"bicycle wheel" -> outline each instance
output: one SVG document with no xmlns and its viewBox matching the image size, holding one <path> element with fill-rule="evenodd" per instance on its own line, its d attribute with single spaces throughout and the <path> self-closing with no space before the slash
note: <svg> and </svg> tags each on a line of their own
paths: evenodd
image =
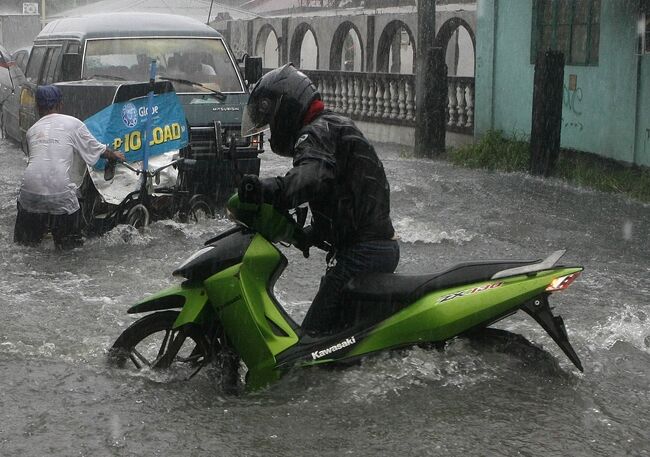
<svg viewBox="0 0 650 457">
<path fill-rule="evenodd" d="M 208 339 L 205 333 L 198 325 L 186 325 L 174 330 L 173 325 L 179 315 L 179 311 L 161 311 L 143 317 L 132 324 L 117 339 L 109 351 L 109 361 L 117 367 L 134 369 L 138 371 L 146 369 L 171 369 L 189 379 L 193 376 L 211 360 L 212 353 Z"/>
<path fill-rule="evenodd" d="M 205 196 L 200 195 L 196 195 L 189 201 L 189 209 L 187 212 L 187 216 L 188 222 L 196 223 L 207 219 L 211 219 L 215 218 L 213 205 L 210 202 Z"/>
<path fill-rule="evenodd" d="M 130 208 L 126 215 L 125 221 L 127 225 L 130 225 L 137 229 L 141 229 L 149 224 L 149 212 L 147 208 L 142 204 L 137 204 Z"/>
</svg>

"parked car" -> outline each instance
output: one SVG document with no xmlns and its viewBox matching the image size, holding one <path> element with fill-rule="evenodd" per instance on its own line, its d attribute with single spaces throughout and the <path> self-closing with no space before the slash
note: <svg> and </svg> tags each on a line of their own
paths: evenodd
<svg viewBox="0 0 650 457">
<path fill-rule="evenodd" d="M 194 193 L 208 194 L 217 202 L 234 191 L 234 179 L 237 173 L 259 173 L 262 137 L 240 138 L 242 113 L 249 96 L 248 86 L 228 45 L 220 33 L 205 24 L 187 17 L 163 14 L 127 13 L 113 13 L 100 15 L 60 19 L 47 24 L 35 39 L 25 73 L 26 78 L 20 97 L 19 123 L 22 137 L 37 118 L 34 96 L 38 84 L 58 84 L 64 93 L 64 112 L 83 120 L 112 103 L 120 86 L 148 82 L 150 61 L 157 60 L 159 80 L 171 81 L 187 116 L 190 144 L 183 156 L 204 161 L 183 179 L 192 183 Z M 254 83 L 261 74 L 261 64 L 257 76 L 249 71 L 249 79 Z"/>
<path fill-rule="evenodd" d="M 18 122 L 20 89 L 25 80 L 24 74 L 19 65 L 26 63 L 26 58 L 29 54 L 29 49 L 23 49 L 13 54 L 8 53 L 4 48 L 0 47 L 0 109 L 2 132 L 4 136 L 20 141 L 21 136 Z M 15 60 L 18 56 L 19 61 Z"/>
</svg>

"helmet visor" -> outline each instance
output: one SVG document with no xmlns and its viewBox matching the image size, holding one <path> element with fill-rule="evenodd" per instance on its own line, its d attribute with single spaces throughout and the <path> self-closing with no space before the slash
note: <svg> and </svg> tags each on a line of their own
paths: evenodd
<svg viewBox="0 0 650 457">
<path fill-rule="evenodd" d="M 260 133 L 269 129 L 271 120 L 275 117 L 281 103 L 282 97 L 275 100 L 267 98 L 262 98 L 254 100 L 251 98 L 244 110 L 242 117 L 241 137 L 246 137 Z"/>
</svg>

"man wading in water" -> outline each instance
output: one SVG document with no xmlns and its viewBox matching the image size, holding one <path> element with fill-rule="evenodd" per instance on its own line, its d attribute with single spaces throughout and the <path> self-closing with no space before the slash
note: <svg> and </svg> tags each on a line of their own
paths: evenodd
<svg viewBox="0 0 650 457">
<path fill-rule="evenodd" d="M 62 107 L 62 94 L 58 86 L 39 86 L 35 94 L 40 119 L 26 133 L 29 159 L 17 200 L 17 215 L 14 233 L 14 242 L 29 245 L 38 245 L 49 229 L 52 234 L 57 249 L 69 249 L 83 244 L 81 233 L 81 213 L 78 197 L 79 187 L 86 171 L 86 164 L 92 166 L 101 158 L 112 160 L 125 160 L 124 155 L 120 152 L 114 151 L 99 143 L 82 122 L 71 116 L 60 114 Z"/>
</svg>

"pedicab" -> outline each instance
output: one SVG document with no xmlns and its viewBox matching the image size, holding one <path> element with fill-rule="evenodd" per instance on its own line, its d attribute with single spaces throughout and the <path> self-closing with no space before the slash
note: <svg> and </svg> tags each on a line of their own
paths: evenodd
<svg viewBox="0 0 650 457">
<path fill-rule="evenodd" d="M 101 235 L 119 224 L 127 224 L 140 229 L 153 220 L 176 218 L 182 221 L 215 216 L 216 197 L 196 192 L 200 187 L 192 180 L 196 174 L 197 160 L 189 158 L 191 150 L 188 146 L 188 131 L 184 112 L 172 85 L 168 80 L 155 82 L 153 78 L 149 83 L 123 85 L 117 90 L 112 104 L 88 118 L 85 122 L 91 133 L 101 142 L 124 153 L 126 160 L 117 164 L 101 159 L 94 167 L 90 167 L 81 189 L 81 202 L 85 235 Z"/>
</svg>

